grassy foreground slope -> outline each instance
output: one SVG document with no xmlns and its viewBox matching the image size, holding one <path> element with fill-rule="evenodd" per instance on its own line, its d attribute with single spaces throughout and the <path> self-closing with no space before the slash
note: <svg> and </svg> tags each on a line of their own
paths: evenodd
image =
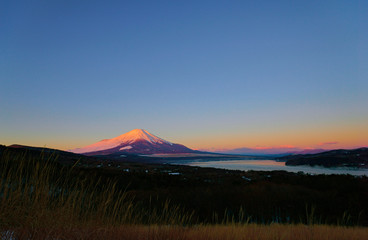
<svg viewBox="0 0 368 240">
<path fill-rule="evenodd" d="M 279 204 L 277 196 L 289 191 L 282 177 L 276 178 L 271 185 L 268 175 L 262 181 L 263 175 L 252 173 L 246 176 L 252 178 L 251 183 L 241 172 L 213 171 L 209 169 L 202 172 L 193 168 L 178 169 L 169 166 L 171 172 L 161 165 L 148 166 L 136 165 L 124 165 L 124 169 L 84 169 L 77 161 L 70 165 L 60 164 L 56 155 L 42 154 L 37 156 L 26 151 L 17 154 L 4 150 L 0 157 L 0 239 L 200 239 L 351 239 L 367 239 L 367 228 L 351 226 L 365 222 L 364 207 L 358 206 L 362 213 L 357 217 L 364 221 L 350 220 L 356 217 L 347 211 L 332 213 L 340 217 L 335 219 L 335 223 L 343 226 L 315 225 L 326 222 L 313 207 L 304 206 L 299 221 L 293 220 L 288 225 L 276 224 L 253 224 L 260 220 L 249 214 L 250 210 L 237 208 L 236 202 L 247 203 L 244 199 L 236 199 L 234 194 L 238 191 L 252 190 L 252 203 L 258 212 L 263 207 L 266 211 L 257 217 L 267 216 L 268 206 L 264 205 L 267 197 L 273 195 L 275 199 L 270 199 L 270 203 L 275 202 Z M 351 190 L 352 200 L 358 197 L 357 203 L 364 202 L 364 197 L 359 194 L 366 189 L 361 186 Z M 271 220 L 281 222 L 282 210 L 277 211 L 275 216 L 271 209 Z M 357 183 L 355 178 L 341 178 L 352 182 L 350 187 Z M 178 171 L 182 171 L 182 175 L 170 175 L 174 169 Z M 207 179 L 216 179 L 220 182 L 208 182 Z M 232 198 L 223 197 L 224 194 L 232 194 Z M 202 200 L 207 197 L 213 197 L 212 201 Z M 303 190 L 297 187 L 297 192 L 304 194 Z M 335 192 L 336 199 L 343 193 Z M 193 188 L 199 188 L 193 192 L 186 192 Z M 222 187 L 235 188 L 230 191 Z M 309 225 L 298 225 L 298 221 Z M 230 207 L 223 210 L 222 205 Z M 156 168 L 158 172 L 150 174 Z M 265 195 L 264 190 L 271 193 Z M 222 202 L 226 198 L 230 202 Z M 257 180 L 257 175 L 262 180 Z M 283 196 L 281 199 L 287 201 Z M 303 194 L 299 199 L 303 199 Z"/>
</svg>

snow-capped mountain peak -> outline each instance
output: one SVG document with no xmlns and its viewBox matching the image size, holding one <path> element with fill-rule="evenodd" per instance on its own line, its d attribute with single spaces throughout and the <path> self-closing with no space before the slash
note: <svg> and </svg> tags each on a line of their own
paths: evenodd
<svg viewBox="0 0 368 240">
<path fill-rule="evenodd" d="M 127 133 L 121 135 L 115 138 L 109 140 L 111 140 L 115 142 L 133 142 L 139 140 L 143 140 L 147 141 L 151 143 L 163 143 L 172 144 L 171 142 L 167 141 L 156 136 L 143 129 L 135 129 Z"/>
<path fill-rule="evenodd" d="M 84 147 L 71 150 L 69 151 L 76 153 L 80 153 L 92 155 L 111 154 L 117 152 L 125 152 L 149 154 L 156 153 L 163 153 L 192 152 L 193 150 L 189 149 L 182 145 L 178 144 L 174 144 L 170 142 L 156 136 L 143 129 L 136 129 L 111 139 L 106 139 L 90 145 Z"/>
</svg>

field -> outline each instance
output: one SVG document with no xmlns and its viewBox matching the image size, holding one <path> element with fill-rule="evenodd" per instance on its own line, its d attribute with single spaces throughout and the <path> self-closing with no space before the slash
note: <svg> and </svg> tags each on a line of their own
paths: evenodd
<svg viewBox="0 0 368 240">
<path fill-rule="evenodd" d="M 191 168 L 178 169 L 174 166 L 127 164 L 118 171 L 111 166 L 104 169 L 88 168 L 81 166 L 77 160 L 74 164 L 61 164 L 57 155 L 41 153 L 37 156 L 24 152 L 17 153 L 4 151 L 1 156 L 0 169 L 0 225 L 1 239 L 200 239 L 361 239 L 367 239 L 368 235 L 366 211 L 366 179 L 346 176 L 317 178 L 279 173 L 256 173 L 248 173 L 247 177 L 252 179 L 250 184 L 243 173 Z M 349 201 L 338 208 L 322 209 L 318 202 L 306 193 L 318 194 L 318 200 L 324 200 L 331 195 L 323 196 L 312 187 L 305 191 L 302 182 L 307 181 L 309 185 L 317 181 L 328 184 L 327 188 L 332 188 L 335 197 L 323 204 L 335 206 L 344 200 Z M 238 200 L 234 193 L 245 189 L 254 197 L 250 202 L 238 195 Z M 298 199 L 305 199 L 305 202 L 295 203 L 296 207 L 288 204 L 295 199 L 288 194 L 299 192 Z M 341 186 L 340 181 L 346 184 L 342 189 L 350 191 L 343 193 L 329 181 Z M 291 179 L 301 181 L 296 185 L 285 183 Z M 169 175 L 174 171 L 178 171 L 182 175 Z M 285 215 L 284 209 L 294 208 Z M 277 204 L 273 206 L 264 205 L 268 203 Z M 208 183 L 207 179 L 216 179 Z M 191 193 L 188 186 L 194 189 Z"/>
</svg>

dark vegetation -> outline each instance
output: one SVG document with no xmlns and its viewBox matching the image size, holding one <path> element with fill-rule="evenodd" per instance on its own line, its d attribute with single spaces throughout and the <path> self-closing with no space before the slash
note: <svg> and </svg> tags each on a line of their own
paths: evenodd
<svg viewBox="0 0 368 240">
<path fill-rule="evenodd" d="M 283 171 L 262 172 L 250 171 L 246 172 L 172 165 L 133 162 L 139 157 L 127 157 L 126 162 L 84 156 L 61 151 L 57 151 L 34 148 L 11 148 L 0 146 L 0 162 L 8 161 L 5 167 L 11 169 L 30 159 L 38 159 L 22 172 L 24 178 L 34 171 L 38 162 L 47 161 L 56 169 L 47 181 L 56 187 L 62 179 L 63 187 L 74 186 L 73 190 L 84 187 L 75 183 L 86 183 L 96 192 L 103 192 L 113 186 L 112 200 L 124 193 L 124 200 L 135 206 L 131 215 L 140 215 L 139 222 L 143 224 L 160 219 L 150 220 L 153 213 L 159 215 L 171 205 L 185 217 L 185 224 L 210 223 L 220 223 L 226 221 L 264 223 L 313 223 L 368 226 L 368 178 L 348 175 L 311 175 L 300 173 L 291 173 Z M 7 169 L 3 167 L 1 176 L 6 176 Z M 97 207 L 92 205 L 86 211 L 93 211 Z M 2 191 L 0 198 L 7 198 Z"/>
<path fill-rule="evenodd" d="M 286 165 L 292 165 L 290 166 L 301 165 L 306 165 L 315 166 L 317 165 L 325 167 L 343 167 L 364 168 L 368 169 L 368 148 L 358 148 L 360 149 L 348 150 L 334 150 L 316 154 L 307 154 L 291 155 L 279 158 L 277 159 L 281 160 L 286 161 Z"/>
</svg>

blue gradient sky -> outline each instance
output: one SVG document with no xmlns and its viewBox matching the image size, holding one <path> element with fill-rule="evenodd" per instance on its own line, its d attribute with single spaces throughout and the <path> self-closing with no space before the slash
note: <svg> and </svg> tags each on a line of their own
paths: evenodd
<svg viewBox="0 0 368 240">
<path fill-rule="evenodd" d="M 211 148 L 261 147 L 287 145 L 302 147 L 318 147 L 325 142 L 336 142 L 325 147 L 350 147 L 368 145 L 368 1 L 128 1 L 5 1 L 0 2 L 0 145 L 16 143 L 67 149 L 84 146 L 105 138 L 111 138 L 135 128 L 143 128 L 167 140 L 181 143 L 196 149 Z"/>
</svg>

